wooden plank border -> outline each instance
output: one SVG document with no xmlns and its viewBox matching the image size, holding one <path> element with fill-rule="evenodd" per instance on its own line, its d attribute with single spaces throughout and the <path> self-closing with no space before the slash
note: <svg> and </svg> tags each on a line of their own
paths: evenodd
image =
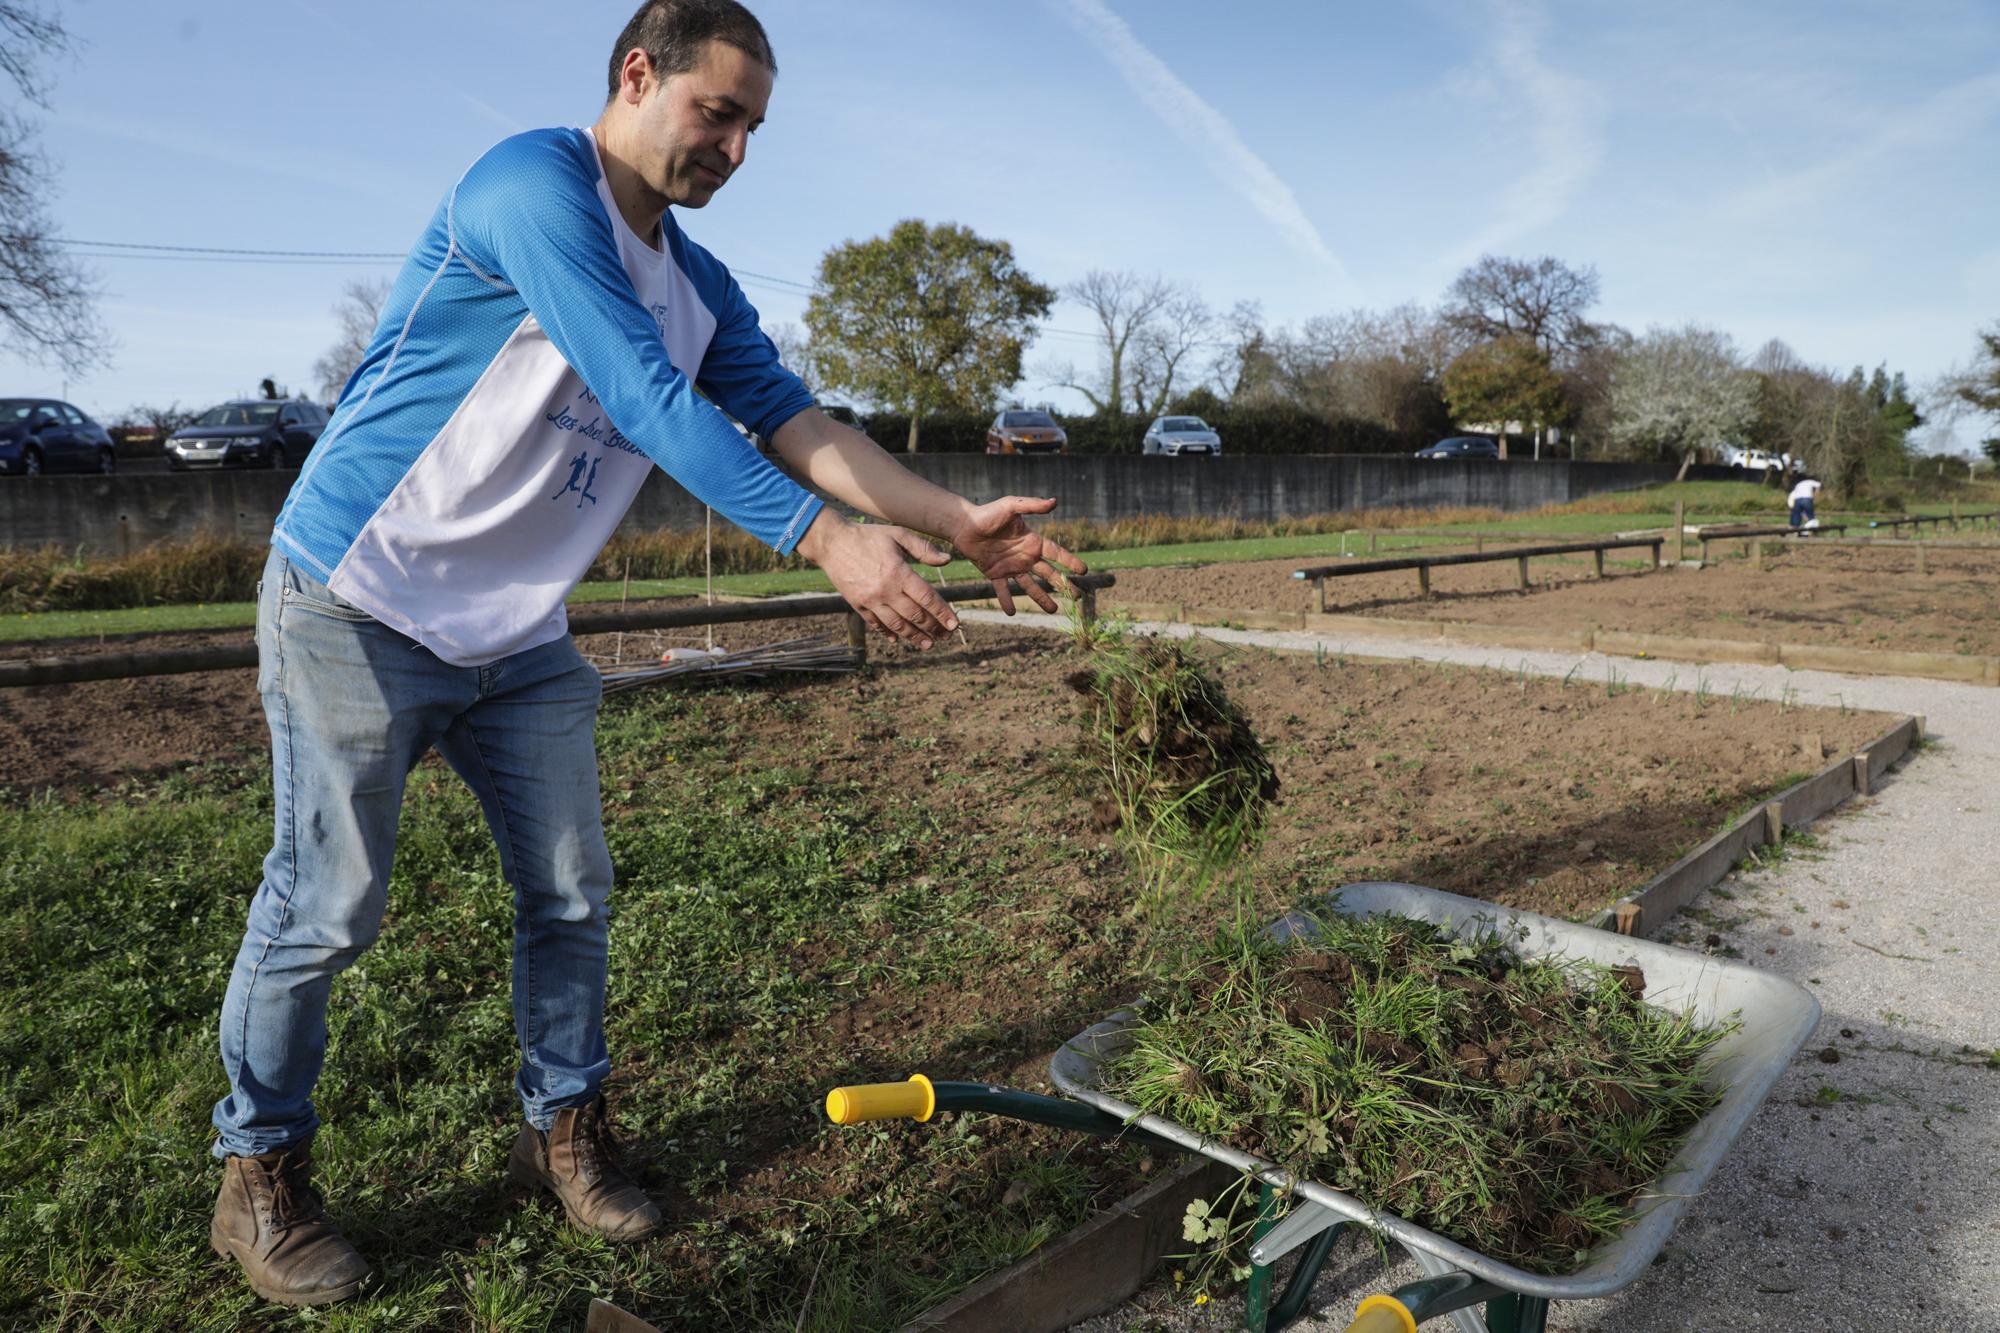
<svg viewBox="0 0 2000 1333">
<path fill-rule="evenodd" d="M 1627 934 L 1651 934 L 1710 886 L 1720 881 L 1751 849 L 1774 841 L 1773 833 L 1806 825 L 1844 803 L 1850 796 L 1868 794 L 1884 772 L 1923 739 L 1923 718 L 1907 715 L 1859 751 L 1839 757 L 1815 774 L 1758 806 L 1659 873 L 1637 891 L 1593 916 L 1589 924 Z"/>
<path fill-rule="evenodd" d="M 975 1283 L 904 1325 L 900 1333 L 1051 1333 L 1114 1308 L 1141 1289 L 1163 1257 L 1184 1244 L 1181 1227 L 1187 1205 L 1195 1199 L 1213 1196 L 1237 1178 L 1237 1171 L 1221 1163 L 1204 1159 L 1187 1163 L 1088 1220 L 1026 1258 Z"/>
<path fill-rule="evenodd" d="M 1211 627 L 1229 626 L 1444 641 L 1471 646 L 1558 651 L 1600 652 L 1612 656 L 1650 657 L 1699 663 L 1745 663 L 1855 674 L 1922 678 L 2000 687 L 2000 656 L 1934 653 L 1741 640 L 1709 639 L 1604 629 L 1521 626 L 1436 620 L 1411 620 L 1340 613 L 1306 613 L 1179 604 L 1128 604 L 1109 608 L 1124 611 L 1137 620 Z"/>
</svg>

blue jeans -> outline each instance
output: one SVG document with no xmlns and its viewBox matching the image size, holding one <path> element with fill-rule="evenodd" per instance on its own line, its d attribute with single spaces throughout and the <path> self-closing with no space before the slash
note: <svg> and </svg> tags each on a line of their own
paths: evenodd
<svg viewBox="0 0 2000 1333">
<path fill-rule="evenodd" d="M 226 991 L 219 1044 L 231 1091 L 213 1107 L 217 1156 L 265 1153 L 312 1135 L 319 1122 L 309 1097 L 325 1059 L 327 1002 L 333 978 L 375 941 L 383 915 L 405 781 L 417 761 L 434 746 L 475 792 L 499 847 L 503 871 L 514 891 L 513 1011 L 521 1056 L 516 1086 L 528 1121 L 547 1130 L 559 1109 L 592 1100 L 610 1067 L 602 1028 L 608 945 L 606 905 L 613 875 L 602 827 L 594 738 L 602 680 L 567 637 L 481 667 L 455 667 L 339 598 L 274 550 L 258 594 L 259 687 L 273 741 L 275 835 Z"/>
<path fill-rule="evenodd" d="M 1814 501 L 1810 499 L 1800 499 L 1792 502 L 1790 512 L 1790 526 L 1797 528 L 1812 520 L 1814 516 Z"/>
</svg>

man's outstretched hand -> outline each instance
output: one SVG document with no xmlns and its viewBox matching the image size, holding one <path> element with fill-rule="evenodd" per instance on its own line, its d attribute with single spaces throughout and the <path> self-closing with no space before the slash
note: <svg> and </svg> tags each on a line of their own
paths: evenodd
<svg viewBox="0 0 2000 1333">
<path fill-rule="evenodd" d="M 957 617 L 933 586 L 909 568 L 912 559 L 934 566 L 947 564 L 950 556 L 904 528 L 883 524 L 853 524 L 828 506 L 818 515 L 798 543 L 797 551 L 823 569 L 839 594 L 869 625 L 918 648 L 929 649 L 934 639 L 958 628 Z"/>
<path fill-rule="evenodd" d="M 967 510 L 956 530 L 943 535 L 992 582 L 1002 610 L 1010 616 L 1016 611 L 1006 580 L 1013 577 L 1042 610 L 1053 614 L 1058 608 L 1052 595 L 1035 578 L 1052 585 L 1058 581 L 1057 565 L 1074 575 L 1087 572 L 1084 562 L 1058 544 L 1029 529 L 1022 516 L 1048 513 L 1056 507 L 1055 499 L 1008 496 Z"/>
</svg>

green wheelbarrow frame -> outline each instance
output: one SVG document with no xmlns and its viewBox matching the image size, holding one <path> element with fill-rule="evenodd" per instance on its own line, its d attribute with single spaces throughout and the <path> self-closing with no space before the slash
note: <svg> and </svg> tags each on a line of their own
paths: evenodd
<svg viewBox="0 0 2000 1333">
<path fill-rule="evenodd" d="M 1715 1048 L 1705 1076 L 1720 1101 L 1694 1126 L 1659 1180 L 1639 1193 L 1626 1228 L 1573 1273 L 1557 1276 L 1532 1273 L 1486 1255 L 1318 1182 L 1299 1179 L 1268 1160 L 1247 1154 L 1114 1097 L 1102 1090 L 1102 1066 L 1126 1050 L 1137 1016 L 1125 1010 L 1073 1037 L 1051 1058 L 1051 1078 L 1064 1097 L 1047 1097 L 986 1084 L 912 1081 L 835 1090 L 826 1101 L 836 1123 L 907 1116 L 926 1121 L 939 1110 L 981 1111 L 1103 1136 L 1125 1135 L 1223 1162 L 1258 1180 L 1261 1189 L 1244 1326 L 1252 1333 L 1275 1333 L 1298 1317 L 1340 1230 L 1357 1224 L 1403 1247 L 1424 1271 L 1423 1279 L 1362 1301 L 1351 1333 L 1413 1333 L 1419 1323 L 1448 1315 L 1462 1333 L 1542 1333 L 1550 1301 L 1611 1296 L 1642 1274 L 1819 1021 L 1820 1005 L 1802 986 L 1746 965 L 1419 886 L 1372 882 L 1346 885 L 1323 896 L 1326 908 L 1354 915 L 1394 914 L 1428 920 L 1469 941 L 1498 935 L 1525 957 L 1586 960 L 1609 966 L 1635 964 L 1645 973 L 1647 1002 L 1675 1012 L 1690 1011 L 1703 1024 L 1738 1023 Z M 1267 928 L 1279 940 L 1313 933 L 1317 922 L 1305 912 L 1293 912 Z M 1272 1263 L 1301 1246 L 1305 1251 L 1284 1290 L 1273 1294 Z"/>
</svg>

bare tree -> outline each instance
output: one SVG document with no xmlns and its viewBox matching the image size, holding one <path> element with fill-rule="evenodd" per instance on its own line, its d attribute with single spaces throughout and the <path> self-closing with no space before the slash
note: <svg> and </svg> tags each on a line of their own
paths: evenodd
<svg viewBox="0 0 2000 1333">
<path fill-rule="evenodd" d="M 1621 445 L 1670 457 L 1680 455 L 1682 477 L 1700 450 L 1742 438 L 1757 417 L 1757 378 L 1745 369 L 1728 334 L 1690 324 L 1680 329 L 1651 329 L 1618 360 L 1611 376 L 1612 438 Z"/>
<path fill-rule="evenodd" d="M 1592 327 L 1584 316 L 1599 296 L 1599 278 L 1593 266 L 1574 269 L 1552 256 L 1526 260 L 1486 255 L 1459 275 L 1447 293 L 1445 319 L 1474 342 L 1483 342 L 1518 334 L 1530 337 L 1560 365 L 1567 354 L 1591 340 Z"/>
<path fill-rule="evenodd" d="M 1616 367 L 1636 343 L 1633 335 L 1621 326 L 1609 324 L 1594 326 L 1596 336 L 1571 352 L 1559 372 L 1571 417 L 1563 429 L 1571 458 L 1583 458 L 1587 450 L 1602 452 L 1612 439 L 1614 418 L 1612 385 Z"/>
<path fill-rule="evenodd" d="M 1176 288 L 1152 319 L 1137 331 L 1130 347 L 1129 379 L 1132 398 L 1140 416 L 1155 417 L 1166 412 L 1175 396 L 1177 384 L 1183 393 L 1199 378 L 1188 374 L 1190 356 L 1208 341 L 1215 328 L 1215 316 L 1203 300 L 1190 290 Z"/>
<path fill-rule="evenodd" d="M 1345 417 L 1375 422 L 1405 438 L 1419 438 L 1452 427 L 1442 394 L 1443 371 L 1466 347 L 1466 340 L 1429 310 L 1408 304 L 1385 311 L 1359 310 L 1307 319 L 1296 333 L 1283 329 L 1265 335 L 1260 349 L 1270 368 L 1267 378 L 1272 395 L 1327 419 Z"/>
<path fill-rule="evenodd" d="M 341 298 L 332 308 L 340 327 L 339 340 L 316 360 L 313 373 L 328 403 L 336 400 L 363 359 L 392 288 L 387 278 L 353 279 L 344 286 Z"/>
<path fill-rule="evenodd" d="M 1215 343 L 1217 349 L 1211 363 L 1210 376 L 1222 396 L 1233 405 L 1250 406 L 1284 400 L 1271 334 L 1264 326 L 1261 306 L 1256 301 L 1238 301 L 1220 320 Z"/>
<path fill-rule="evenodd" d="M 115 424 L 134 432 L 146 432 L 162 443 L 176 431 L 193 422 L 198 413 L 181 407 L 177 401 L 163 406 L 147 404 L 135 405 L 124 412 Z"/>
<path fill-rule="evenodd" d="M 799 378 L 809 393 L 818 398 L 822 388 L 811 345 L 809 335 L 796 324 L 786 322 L 765 327 L 764 331 L 777 350 L 781 364 Z"/>
<path fill-rule="evenodd" d="M 33 143 L 38 126 L 16 109 L 0 110 L 0 275 L 0 341 L 33 361 L 58 364 L 73 376 L 106 362 L 112 345 L 95 309 L 98 288 L 95 276 L 62 251 L 45 206 L 53 190 L 54 170 Z M 70 52 L 70 39 L 59 18 L 36 5 L 0 0 L 0 68 L 27 102 L 47 109 L 46 88 L 39 65 L 43 57 Z"/>
<path fill-rule="evenodd" d="M 1086 384 L 1071 365 L 1050 368 L 1051 383 L 1081 392 L 1097 412 L 1125 411 L 1127 400 L 1127 379 L 1134 342 L 1184 292 L 1162 279 L 1121 271 L 1094 270 L 1062 289 L 1062 295 L 1084 308 L 1096 320 L 1103 343 L 1099 378 Z"/>
</svg>

